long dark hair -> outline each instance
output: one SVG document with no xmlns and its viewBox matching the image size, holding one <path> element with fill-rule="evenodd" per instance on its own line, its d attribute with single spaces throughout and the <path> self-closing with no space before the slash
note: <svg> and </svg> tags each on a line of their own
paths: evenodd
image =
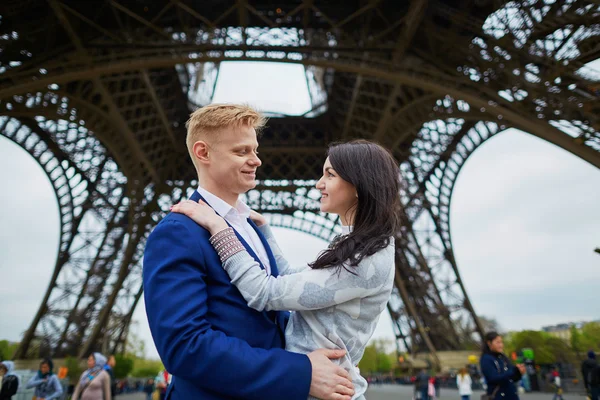
<svg viewBox="0 0 600 400">
<path fill-rule="evenodd" d="M 342 267 L 346 269 L 346 261 L 352 267 L 356 267 L 364 257 L 369 256 L 388 246 L 399 226 L 400 188 L 399 166 L 389 151 L 375 143 L 364 140 L 356 140 L 350 142 L 330 145 L 327 155 L 332 166 L 341 178 L 353 185 L 356 189 L 358 197 L 356 208 L 348 212 L 354 212 L 353 230 L 347 235 L 338 237 L 318 257 L 310 266 L 315 269 L 319 269 L 331 267 Z"/>
<path fill-rule="evenodd" d="M 494 353 L 489 347 L 488 342 L 495 340 L 498 336 L 499 338 L 500 334 L 494 331 L 489 331 L 491 332 L 486 333 L 484 337 L 484 341 L 482 347 L 482 354 L 490 353 L 490 354 Z"/>
</svg>

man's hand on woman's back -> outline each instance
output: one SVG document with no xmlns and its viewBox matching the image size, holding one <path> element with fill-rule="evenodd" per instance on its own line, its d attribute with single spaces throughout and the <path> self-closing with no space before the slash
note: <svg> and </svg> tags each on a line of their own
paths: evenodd
<svg viewBox="0 0 600 400">
<path fill-rule="evenodd" d="M 345 355 L 345 350 L 339 350 L 319 349 L 308 354 L 312 367 L 312 375 L 309 395 L 325 400 L 350 400 L 355 391 L 349 373 L 343 368 L 331 362 L 331 359 L 339 359 Z"/>
</svg>

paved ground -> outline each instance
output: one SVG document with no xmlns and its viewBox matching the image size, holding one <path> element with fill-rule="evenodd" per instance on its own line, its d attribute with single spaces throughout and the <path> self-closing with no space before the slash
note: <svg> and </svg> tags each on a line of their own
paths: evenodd
<svg viewBox="0 0 600 400">
<path fill-rule="evenodd" d="M 388 385 L 371 385 L 366 396 L 368 400 L 412 400 L 412 386 Z M 552 394 L 546 393 L 528 393 L 521 396 L 521 400 L 552 400 Z M 460 400 L 457 390 L 447 389 L 441 389 L 440 400 Z M 135 394 L 121 395 L 117 396 L 117 400 L 145 400 L 144 394 Z M 564 400 L 585 400 L 584 395 L 567 394 L 564 395 Z M 471 398 L 473 400 L 479 400 L 481 392 L 475 392 Z"/>
<path fill-rule="evenodd" d="M 371 385 L 367 393 L 366 398 L 369 400 L 412 400 L 413 390 L 412 386 L 392 385 Z M 519 397 L 523 400 L 552 400 L 553 395 L 549 393 L 527 393 Z M 461 400 L 457 390 L 442 388 L 440 395 L 440 400 Z M 569 394 L 568 393 L 563 396 L 564 400 L 585 400 L 585 396 L 581 395 Z M 475 391 L 470 400 L 479 400 L 482 392 Z"/>
</svg>

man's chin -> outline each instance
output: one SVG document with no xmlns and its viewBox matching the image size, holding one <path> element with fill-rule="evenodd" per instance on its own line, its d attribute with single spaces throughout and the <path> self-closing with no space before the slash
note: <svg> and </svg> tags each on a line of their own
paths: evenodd
<svg viewBox="0 0 600 400">
<path fill-rule="evenodd" d="M 250 190 L 255 188 L 257 186 L 257 182 L 258 181 L 254 180 L 250 182 L 245 182 L 244 186 L 245 188 L 244 193 Z"/>
</svg>

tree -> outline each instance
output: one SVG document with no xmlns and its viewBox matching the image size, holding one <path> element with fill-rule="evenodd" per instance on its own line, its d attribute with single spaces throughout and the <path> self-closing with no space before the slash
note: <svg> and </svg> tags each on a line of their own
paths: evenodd
<svg viewBox="0 0 600 400">
<path fill-rule="evenodd" d="M 600 350 L 600 322 L 591 322 L 585 324 L 582 328 L 582 345 L 584 346 L 584 350 Z"/>
<path fill-rule="evenodd" d="M 366 347 L 362 358 L 358 365 L 362 375 L 370 375 L 377 371 L 377 350 L 375 344 L 371 344 Z"/>
<path fill-rule="evenodd" d="M 0 340 L 0 360 L 12 359 L 12 358 L 16 351 L 20 343 L 10 342 L 6 340 Z"/>
<path fill-rule="evenodd" d="M 570 328 L 570 333 L 571 335 L 570 340 L 570 344 L 572 349 L 576 354 L 578 359 L 581 359 L 581 352 L 583 349 L 583 339 L 581 334 L 574 324 Z"/>
<path fill-rule="evenodd" d="M 134 363 L 134 358 L 129 356 L 121 355 L 117 354 L 115 357 L 116 364 L 113 370 L 114 376 L 118 379 L 122 379 L 128 376 L 133 369 Z"/>
<path fill-rule="evenodd" d="M 505 336 L 505 353 L 517 352 L 524 348 L 530 348 L 534 351 L 535 357 L 536 364 L 553 364 L 557 362 L 569 362 L 572 358 L 572 354 L 568 343 L 561 339 L 552 336 L 545 332 L 527 330 Z"/>
<path fill-rule="evenodd" d="M 485 333 L 493 331 L 496 332 L 502 332 L 502 328 L 495 318 L 483 316 L 479 316 L 478 319 L 479 317 L 480 322 Z"/>
<path fill-rule="evenodd" d="M 79 360 L 75 357 L 70 357 L 70 356 L 65 359 L 65 365 L 68 369 L 67 375 L 71 383 L 75 383 L 79 381 L 80 376 L 84 369 L 80 365 Z"/>
</svg>

